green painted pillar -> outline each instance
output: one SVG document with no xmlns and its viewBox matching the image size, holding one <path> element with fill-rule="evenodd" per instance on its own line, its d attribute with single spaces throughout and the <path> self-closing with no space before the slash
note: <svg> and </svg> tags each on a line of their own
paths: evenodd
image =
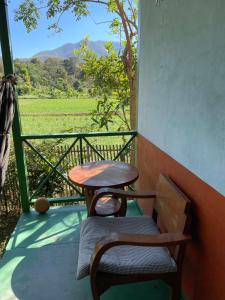
<svg viewBox="0 0 225 300">
<path fill-rule="evenodd" d="M 30 208 L 29 201 L 29 197 L 27 179 L 27 171 L 25 161 L 24 151 L 23 144 L 21 137 L 21 127 L 19 109 L 18 103 L 16 100 L 15 114 L 12 128 L 14 145 L 16 161 L 18 174 L 20 194 L 23 212 L 28 212 Z M 14 74 L 13 60 L 12 55 L 9 27 L 7 8 L 7 0 L 0 0 L 0 38 L 4 71 L 5 75 Z"/>
</svg>

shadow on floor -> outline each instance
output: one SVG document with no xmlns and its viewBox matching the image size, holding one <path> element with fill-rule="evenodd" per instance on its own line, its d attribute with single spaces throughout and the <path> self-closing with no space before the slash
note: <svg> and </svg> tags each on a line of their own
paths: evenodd
<svg viewBox="0 0 225 300">
<path fill-rule="evenodd" d="M 89 276 L 79 281 L 76 280 L 76 272 L 78 256 L 79 242 L 79 234 L 80 222 L 87 217 L 85 207 L 81 206 L 73 206 L 71 207 L 63 207 L 51 209 L 46 215 L 38 215 L 34 212 L 22 215 L 12 236 L 8 244 L 7 249 L 0 263 L 0 280 L 1 284 L 0 295 L 0 300 L 13 300 L 17 299 L 24 300 L 90 300 L 92 299 L 89 281 Z M 165 300 L 170 299 L 170 289 L 164 284 L 158 281 L 153 282 L 141 283 L 114 287 L 108 290 L 101 298 L 103 300 L 122 300 L 126 299 L 133 300 L 140 299 Z M 133 207 L 128 213 L 132 215 L 139 214 L 138 210 Z"/>
</svg>

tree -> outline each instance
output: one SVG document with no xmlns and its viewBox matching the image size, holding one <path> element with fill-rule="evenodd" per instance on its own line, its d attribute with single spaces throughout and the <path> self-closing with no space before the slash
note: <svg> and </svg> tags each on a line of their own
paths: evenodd
<svg viewBox="0 0 225 300">
<path fill-rule="evenodd" d="M 130 91 L 130 120 L 132 129 L 136 128 L 136 58 L 134 49 L 137 38 L 137 33 L 138 29 L 137 22 L 137 0 L 60 0 L 24 0 L 20 5 L 16 13 L 15 17 L 17 21 L 23 21 L 28 31 L 35 29 L 38 26 L 38 22 L 41 16 L 41 10 L 44 10 L 48 19 L 53 19 L 57 18 L 57 21 L 50 24 L 48 28 L 60 31 L 61 29 L 59 25 L 61 16 L 67 11 L 71 11 L 76 19 L 79 20 L 82 16 L 86 16 L 90 14 L 88 7 L 88 3 L 94 3 L 97 5 L 104 5 L 108 11 L 115 13 L 116 17 L 111 22 L 110 26 L 113 33 L 121 35 L 121 39 L 124 39 L 124 49 L 121 58 L 123 63 L 124 69 L 127 74 Z"/>
<path fill-rule="evenodd" d="M 43 61 L 37 58 L 33 58 L 30 60 L 24 60 L 16 59 L 14 60 L 15 68 L 18 80 L 17 90 L 19 95 L 31 94 L 31 93 L 39 96 L 42 95 L 50 95 L 52 98 L 65 97 L 65 96 L 70 97 L 77 96 L 77 92 L 74 87 L 73 84 L 76 79 L 76 71 L 74 75 L 70 69 L 70 76 L 63 61 L 55 58 L 48 58 L 47 60 Z"/>
<path fill-rule="evenodd" d="M 76 58 L 72 57 L 68 57 L 70 58 L 64 60 L 63 63 L 65 69 L 68 75 L 75 75 L 76 73 L 76 69 L 77 65 L 76 67 L 77 61 L 76 63 Z"/>
<path fill-rule="evenodd" d="M 92 113 L 92 119 L 100 128 L 104 127 L 109 130 L 109 123 L 115 123 L 114 119 L 115 115 L 119 118 L 120 122 L 117 130 L 130 130 L 129 119 L 126 112 L 128 107 L 130 91 L 128 81 L 128 77 L 124 69 L 124 66 L 118 54 L 114 49 L 112 41 L 105 43 L 105 47 L 109 55 L 99 57 L 92 51 L 88 49 L 88 39 L 85 39 L 81 45 L 80 50 L 76 50 L 75 53 L 80 60 L 80 66 L 84 75 L 83 80 L 85 81 L 88 79 L 91 83 L 89 93 L 93 96 L 101 96 L 102 98 L 98 103 L 96 110 Z M 118 100 L 114 100 L 115 97 Z"/>
<path fill-rule="evenodd" d="M 28 69 L 27 63 L 17 60 L 15 60 L 15 68 L 18 79 L 19 86 L 18 93 L 21 94 L 30 94 L 32 90 L 32 85 L 30 75 Z"/>
</svg>

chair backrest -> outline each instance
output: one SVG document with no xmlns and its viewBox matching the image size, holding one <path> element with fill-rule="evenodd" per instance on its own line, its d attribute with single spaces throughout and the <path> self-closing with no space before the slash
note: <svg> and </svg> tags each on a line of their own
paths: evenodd
<svg viewBox="0 0 225 300">
<path fill-rule="evenodd" d="M 160 174 L 156 190 L 156 198 L 155 202 L 154 207 L 157 217 L 157 222 L 161 232 L 176 232 L 189 233 L 190 229 L 190 214 L 191 202 L 188 198 L 177 186 L 173 181 L 164 175 Z"/>
</svg>

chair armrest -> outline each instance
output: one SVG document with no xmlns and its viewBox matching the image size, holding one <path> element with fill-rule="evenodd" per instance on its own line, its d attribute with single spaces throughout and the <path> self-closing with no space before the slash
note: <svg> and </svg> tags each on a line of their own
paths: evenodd
<svg viewBox="0 0 225 300">
<path fill-rule="evenodd" d="M 125 191 L 120 189 L 108 188 L 101 188 L 95 192 L 93 199 L 92 199 L 89 211 L 89 216 L 90 216 L 94 215 L 95 207 L 99 199 L 107 195 L 112 196 L 116 197 L 114 198 L 122 197 L 127 199 L 128 198 L 154 198 L 156 197 L 156 193 L 154 192 L 140 193 L 142 192 Z"/>
<path fill-rule="evenodd" d="M 113 247 L 122 245 L 141 246 L 161 247 L 177 245 L 183 245 L 191 240 L 191 235 L 187 235 L 180 233 L 165 233 L 154 235 L 142 235 L 124 234 L 112 233 L 109 237 L 105 237 L 97 242 L 91 259 L 91 263 L 90 268 L 91 272 L 96 272 L 97 269 L 102 256 L 106 251 Z"/>
<path fill-rule="evenodd" d="M 100 198 L 106 195 L 118 196 L 118 197 L 120 196 L 128 198 L 154 198 L 156 197 L 156 193 L 154 192 L 145 192 L 145 193 L 133 191 L 126 191 L 121 189 L 109 188 L 103 188 L 96 190 L 94 197 L 94 198 L 96 197 Z"/>
</svg>

